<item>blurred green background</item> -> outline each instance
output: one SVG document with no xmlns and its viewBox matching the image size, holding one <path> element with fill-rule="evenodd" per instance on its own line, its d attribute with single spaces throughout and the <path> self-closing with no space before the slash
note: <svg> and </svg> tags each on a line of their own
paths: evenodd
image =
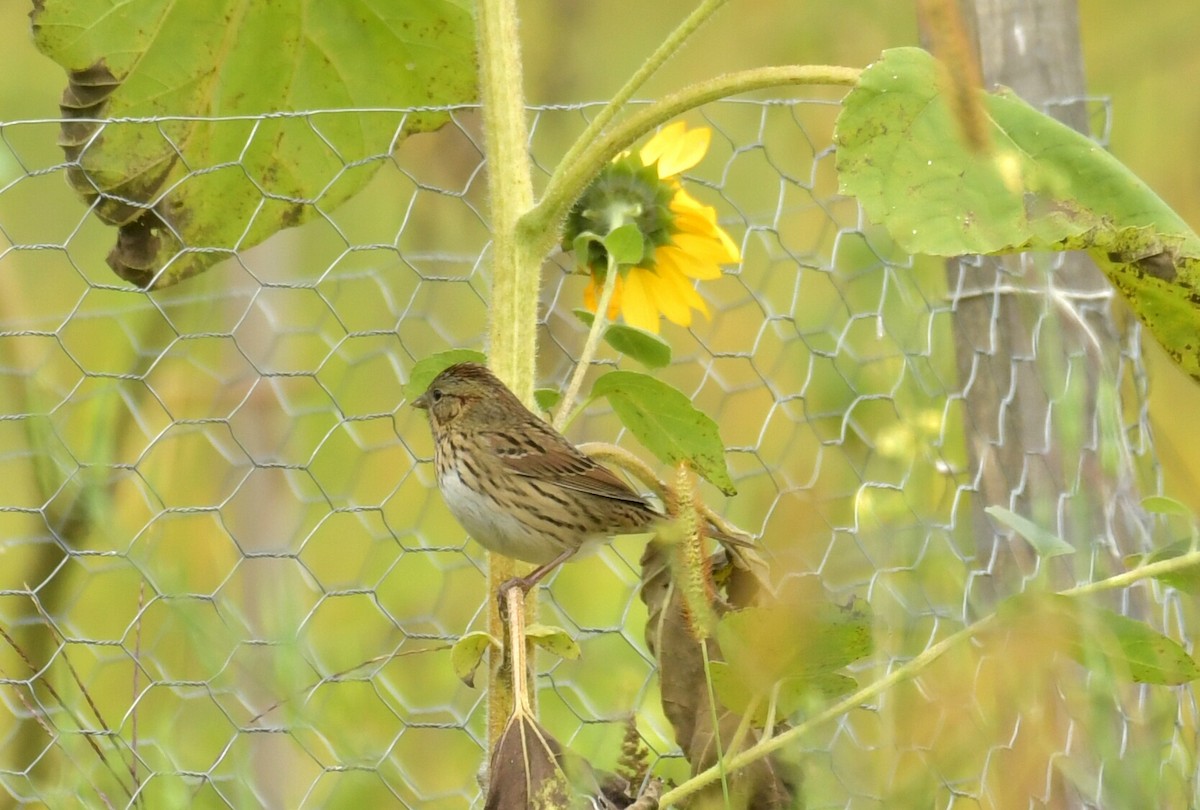
<svg viewBox="0 0 1200 810">
<path fill-rule="evenodd" d="M 0 388 L 0 412 L 26 416 L 0 422 L 0 619 L 80 713 L 69 717 L 41 687 L 35 700 L 60 729 L 107 727 L 127 742 L 135 737 L 148 806 L 348 806 L 397 800 L 414 807 L 460 807 L 473 797 L 482 747 L 482 696 L 453 680 L 445 652 L 423 652 L 483 624 L 481 559 L 434 492 L 425 419 L 402 404 L 401 384 L 414 359 L 449 346 L 481 346 L 487 284 L 477 258 L 487 240 L 475 118 L 466 114 L 441 133 L 408 142 L 359 200 L 154 298 L 127 291 L 102 262 L 112 234 L 88 216 L 58 170 L 26 178 L 61 161 L 53 122 L 6 128 L 0 164 L 0 228 L 11 244 L 69 245 L 69 249 L 8 253 L 0 261 L 0 333 Z M 716 206 L 747 254 L 743 270 L 704 287 L 715 316 L 691 333 L 667 330 L 679 363 L 662 374 L 719 419 L 741 495 L 712 502 L 749 529 L 763 533 L 782 570 L 817 576 L 833 596 L 870 593 L 888 656 L 912 655 L 959 610 L 970 573 L 970 526 L 951 470 L 963 465 L 962 415 L 944 401 L 955 377 L 941 264 L 909 262 L 858 229 L 855 205 L 836 196 L 829 140 L 835 105 L 723 105 L 691 118 L 717 130 L 695 193 Z M 1200 73 L 1200 17 L 1189 0 L 1138 7 L 1106 0 L 1080 9 L 1090 93 L 1112 99 L 1111 149 L 1192 224 L 1198 225 L 1200 99 L 1188 89 Z M 611 768 L 624 713 L 635 707 L 656 753 L 672 749 L 641 631 L 646 612 L 636 597 L 638 544 L 628 541 L 562 570 L 544 601 L 543 618 L 580 636 L 582 660 L 541 662 L 545 725 L 580 752 Z M 813 795 L 839 805 L 849 796 L 884 796 L 909 807 L 962 778 L 1000 805 L 1005 786 L 969 755 L 935 762 L 944 782 L 927 784 L 917 751 L 964 748 L 984 758 L 1006 731 L 999 720 L 976 740 L 946 740 L 954 705 L 1006 695 L 1016 674 L 993 662 L 983 677 L 954 660 L 941 685 L 962 683 L 975 694 L 904 695 L 886 712 L 812 742 L 820 761 L 809 774 Z M 917 26 L 909 4 L 880 1 L 842 4 L 733 3 L 642 91 L 648 97 L 729 69 L 794 62 L 865 66 L 884 48 L 915 43 Z M 615 88 L 692 5 L 540 2 L 521 3 L 529 103 L 550 105 L 598 101 Z M 13 687 L 0 692 L 0 773 L 7 794 L 32 806 L 97 805 L 131 777 L 104 769 L 78 734 L 54 735 L 17 718 L 30 711 Z M 1200 454 L 1191 432 L 1200 389 L 1150 346 L 1150 413 L 1167 492 L 1200 511 Z M 0 121 L 56 118 L 64 76 L 30 44 L 25 6 L 0 5 Z M 583 338 L 570 313 L 583 287 L 560 256 L 548 266 L 540 367 L 543 384 L 561 381 Z M 587 114 L 571 110 L 538 114 L 532 146 L 540 166 L 551 167 Z M 599 410 L 572 427 L 573 438 L 608 440 L 619 432 L 612 415 Z M 98 702 L 104 721 L 87 716 L 66 667 L 69 661 Z M 26 664 L 7 645 L 0 650 L 0 678 L 28 678 Z M 36 591 L 61 635 L 50 633 L 25 589 Z M 1043 774 L 1032 765 L 1008 787 L 1034 785 Z M 1016 743 L 1006 751 L 1026 766 L 1039 758 Z M 307 685 L 374 660 L 308 693 Z M 1169 796 L 1188 796 L 1188 786 L 1154 787 Z M 684 764 L 666 760 L 659 769 L 680 777 Z M 915 715 L 899 734 L 888 722 Z M 913 710 L 934 699 L 942 712 Z"/>
</svg>

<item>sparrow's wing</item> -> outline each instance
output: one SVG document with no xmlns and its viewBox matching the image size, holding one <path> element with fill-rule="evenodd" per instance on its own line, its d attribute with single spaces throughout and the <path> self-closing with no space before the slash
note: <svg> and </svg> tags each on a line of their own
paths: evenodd
<svg viewBox="0 0 1200 810">
<path fill-rule="evenodd" d="M 546 430 L 540 423 L 531 429 L 518 431 L 489 431 L 480 435 L 485 444 L 504 465 L 515 474 L 535 479 L 554 486 L 647 507 L 646 501 L 610 470 L 582 453 L 558 434 Z"/>
</svg>

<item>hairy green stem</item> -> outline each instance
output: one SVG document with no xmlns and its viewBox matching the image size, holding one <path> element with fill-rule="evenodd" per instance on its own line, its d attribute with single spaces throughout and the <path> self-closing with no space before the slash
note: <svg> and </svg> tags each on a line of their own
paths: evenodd
<svg viewBox="0 0 1200 810">
<path fill-rule="evenodd" d="M 607 272 L 593 321 L 583 348 L 577 361 L 573 374 L 553 423 L 554 428 L 562 432 L 571 416 L 571 409 L 581 387 L 583 379 L 594 356 L 600 339 L 607 325 L 607 312 L 614 293 L 618 274 L 618 266 L 609 254 Z"/>
<path fill-rule="evenodd" d="M 550 181 L 540 202 L 520 220 L 518 228 L 527 238 L 535 255 L 542 255 L 551 249 L 558 237 L 558 227 L 577 198 L 605 164 L 651 129 L 682 113 L 709 102 L 732 95 L 775 87 L 809 85 L 854 86 L 861 72 L 857 69 L 833 66 L 785 66 L 752 69 L 722 76 L 692 85 L 636 111 L 605 134 L 584 144 L 571 161 L 564 160 Z"/>
<path fill-rule="evenodd" d="M 533 202 L 530 160 L 527 149 L 527 126 L 517 24 L 516 0 L 482 0 L 477 6 L 481 102 L 486 147 L 492 238 L 491 264 L 492 276 L 488 356 L 494 372 L 525 402 L 532 405 L 540 260 L 516 231 L 520 217 L 530 210 Z M 511 685 L 493 674 L 488 681 L 488 730 L 489 748 L 498 742 L 514 706 Z M 500 555 L 488 554 L 489 632 L 500 639 L 504 637 L 497 599 L 500 585 L 517 575 L 515 561 Z"/>
<path fill-rule="evenodd" d="M 997 615 L 993 613 L 956 632 L 928 648 L 908 662 L 871 684 L 855 692 L 804 722 L 779 735 L 766 739 L 749 749 L 709 768 L 664 794 L 660 803 L 664 808 L 691 796 L 729 772 L 734 772 L 802 738 L 816 728 L 849 712 L 898 684 L 914 677 L 958 644 L 975 636 L 995 622 Z M 1158 577 L 1200 565 L 1200 551 L 1193 551 L 1174 558 L 1144 565 L 1100 581 L 1079 586 L 1060 592 L 1064 596 L 1078 596 L 1125 587 L 1152 577 Z"/>
<path fill-rule="evenodd" d="M 678 51 L 687 38 L 729 0 L 704 0 L 660 45 L 646 61 L 614 95 L 603 107 L 574 142 L 556 168 L 550 181 L 551 185 L 575 163 L 590 144 L 597 140 L 608 125 L 621 111 L 637 90 L 667 61 Z"/>
<path fill-rule="evenodd" d="M 531 166 L 527 148 L 528 129 L 524 101 L 515 0 L 486 0 L 478 5 L 478 24 L 482 110 L 487 152 L 490 219 L 493 240 L 491 262 L 492 278 L 488 348 L 489 362 L 497 375 L 527 404 L 532 403 L 540 263 L 523 245 L 517 234 L 517 223 L 533 206 Z"/>
<path fill-rule="evenodd" d="M 718 761 L 715 766 L 721 781 L 722 795 L 725 807 L 731 807 L 731 802 L 728 777 L 729 772 L 725 765 L 725 754 L 722 748 L 722 738 L 717 699 L 715 693 L 708 650 L 707 641 L 702 639 L 699 643 L 702 657 L 710 711 L 710 720 L 713 729 Z"/>
</svg>

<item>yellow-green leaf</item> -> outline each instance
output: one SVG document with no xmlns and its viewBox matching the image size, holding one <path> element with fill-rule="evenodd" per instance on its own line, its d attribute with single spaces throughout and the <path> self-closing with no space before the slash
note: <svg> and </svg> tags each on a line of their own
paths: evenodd
<svg viewBox="0 0 1200 810">
<path fill-rule="evenodd" d="M 1145 497 L 1141 502 L 1142 507 L 1149 512 L 1157 514 L 1179 516 L 1192 518 L 1192 511 L 1187 505 L 1175 499 L 1159 495 Z"/>
<path fill-rule="evenodd" d="M 737 493 L 730 476 L 716 422 L 694 407 L 686 396 L 676 389 L 648 375 L 626 371 L 614 371 L 597 378 L 592 390 L 592 397 L 606 397 L 623 423 L 638 440 L 664 463 L 674 465 L 682 461 L 688 461 L 696 472 L 729 496 Z"/>
<path fill-rule="evenodd" d="M 868 655 L 873 648 L 872 621 L 862 602 L 843 607 L 819 597 L 798 599 L 765 607 L 753 607 L 727 614 L 717 625 L 716 635 L 725 658 L 739 678 L 753 690 L 764 694 L 777 683 L 790 678 L 812 681 L 816 674 L 834 671 Z"/>
<path fill-rule="evenodd" d="M 1200 237 L 1132 172 L 1090 139 L 1029 106 L 1010 91 L 982 95 L 992 150 L 981 153 L 972 149 L 959 137 L 934 57 L 916 47 L 890 50 L 862 73 L 858 84 L 845 99 L 836 124 L 837 164 L 842 191 L 857 196 L 869 217 L 885 226 L 893 238 L 908 253 L 946 256 L 1044 250 L 1087 250 L 1171 356 L 1194 378 L 1200 379 Z"/>
<path fill-rule="evenodd" d="M 761 727 L 767 722 L 772 696 L 775 704 L 775 721 L 783 719 L 795 714 L 818 700 L 826 700 L 847 694 L 857 688 L 857 681 L 851 677 L 838 672 L 820 671 L 801 676 L 785 678 L 775 684 L 772 688 L 759 693 L 739 678 L 734 669 L 724 662 L 714 662 L 709 666 L 714 691 L 721 705 L 739 714 L 745 714 L 753 704 L 755 710 L 751 718 L 754 724 Z"/>
<path fill-rule="evenodd" d="M 1039 641 L 1053 644 L 1085 666 L 1093 666 L 1097 660 L 1108 662 L 1114 675 L 1139 683 L 1177 685 L 1200 679 L 1200 668 L 1181 645 L 1145 624 L 1104 608 L 1100 608 L 1071 597 L 1055 594 L 1024 594 L 1007 600 L 999 606 L 997 615 L 1001 622 L 1011 622 L 1023 628 L 1040 627 Z"/>
<path fill-rule="evenodd" d="M 562 392 L 557 389 L 545 388 L 539 388 L 534 391 L 534 398 L 538 408 L 544 411 L 548 411 L 554 407 L 562 398 Z"/>
<path fill-rule="evenodd" d="M 630 266 L 639 264 L 645 256 L 645 240 L 637 223 L 627 223 L 608 233 L 602 240 L 604 246 L 609 255 L 616 264 Z"/>
<path fill-rule="evenodd" d="M 289 111 L 422 107 L 468 103 L 476 98 L 476 47 L 471 3 L 461 0 L 358 0 L 352 8 L 341 2 L 283 3 L 213 0 L 114 2 L 110 0 L 38 0 L 31 16 L 36 46 L 69 73 L 60 143 L 73 163 L 68 178 L 101 219 L 120 228 L 108 262 L 120 276 L 143 287 L 163 287 L 200 272 L 238 250 L 248 249 L 277 231 L 328 212 L 363 188 L 405 135 L 437 129 L 449 119 L 449 112 L 367 112 L 288 115 Z M 165 118 L 155 123 L 97 123 L 95 119 Z"/>
<path fill-rule="evenodd" d="M 576 659 L 582 653 L 578 644 L 563 628 L 536 624 L 526 626 L 526 637 L 535 645 L 565 659 Z"/>
<path fill-rule="evenodd" d="M 645 330 L 624 324 L 613 323 L 606 326 L 603 339 L 617 351 L 637 361 L 648 368 L 661 368 L 670 365 L 672 354 L 670 345 L 660 336 Z M 593 314 L 585 309 L 575 309 L 574 314 L 586 325 L 590 327 L 594 320 Z"/>
<path fill-rule="evenodd" d="M 489 648 L 499 650 L 501 646 L 497 639 L 485 632 L 478 631 L 466 634 L 455 643 L 451 649 L 451 663 L 457 677 L 469 687 L 473 687 L 475 674 Z"/>
</svg>

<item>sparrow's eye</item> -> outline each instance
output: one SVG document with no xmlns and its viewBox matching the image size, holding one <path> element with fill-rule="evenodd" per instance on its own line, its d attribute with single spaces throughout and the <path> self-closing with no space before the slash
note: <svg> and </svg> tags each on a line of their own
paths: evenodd
<svg viewBox="0 0 1200 810">
<path fill-rule="evenodd" d="M 437 388 L 433 388 L 430 392 L 430 398 L 435 402 L 442 400 L 443 394 L 441 390 Z"/>
</svg>

